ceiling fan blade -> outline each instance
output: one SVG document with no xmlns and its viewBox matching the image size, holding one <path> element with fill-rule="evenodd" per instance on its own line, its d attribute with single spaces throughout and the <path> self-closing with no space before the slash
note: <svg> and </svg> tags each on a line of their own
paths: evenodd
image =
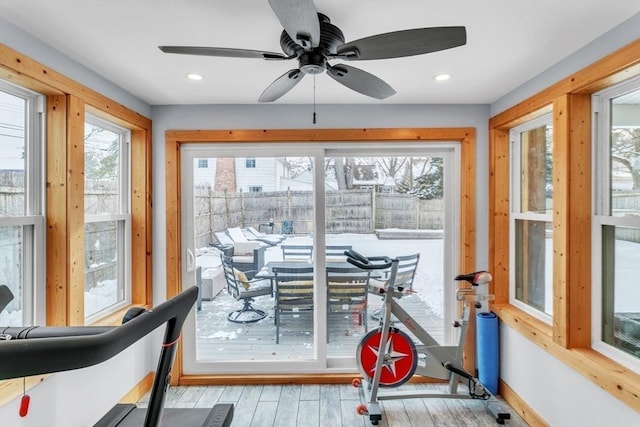
<svg viewBox="0 0 640 427">
<path fill-rule="evenodd" d="M 301 46 L 306 49 L 318 47 L 320 39 L 320 25 L 316 9 L 312 0 L 269 0 L 270 6 L 280 21 L 281 24 L 291 38 Z"/>
<path fill-rule="evenodd" d="M 223 57 L 246 58 L 268 59 L 272 60 L 281 59 L 290 59 L 290 58 L 280 53 L 254 50 L 213 47 L 187 46 L 159 46 L 160 50 L 165 53 L 210 56 Z"/>
<path fill-rule="evenodd" d="M 397 93 L 392 87 L 379 78 L 369 73 L 357 68 L 342 64 L 327 67 L 327 73 L 336 81 L 351 89 L 364 95 L 379 99 L 384 99 Z"/>
<path fill-rule="evenodd" d="M 285 94 L 301 81 L 305 74 L 300 69 L 291 69 L 279 77 L 264 90 L 259 99 L 259 102 L 271 102 L 276 100 Z"/>
<path fill-rule="evenodd" d="M 350 42 L 337 47 L 337 56 L 350 60 L 371 60 L 404 57 L 429 53 L 456 47 L 466 44 L 466 29 L 462 25 L 453 27 L 439 27 L 412 29 L 375 35 Z"/>
</svg>

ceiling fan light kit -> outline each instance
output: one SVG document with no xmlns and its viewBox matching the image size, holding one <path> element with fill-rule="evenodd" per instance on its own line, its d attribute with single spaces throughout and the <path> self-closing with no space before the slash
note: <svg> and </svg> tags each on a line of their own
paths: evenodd
<svg viewBox="0 0 640 427">
<path fill-rule="evenodd" d="M 244 49 L 216 47 L 184 46 L 158 46 L 164 53 L 240 58 L 250 58 L 276 61 L 298 59 L 298 68 L 287 71 L 270 84 L 259 97 L 259 102 L 273 102 L 287 93 L 308 74 L 313 75 L 325 73 L 339 83 L 363 95 L 378 99 L 384 99 L 397 93 L 392 87 L 381 79 L 361 69 L 342 63 L 331 65 L 330 60 L 352 61 L 386 59 L 419 55 L 457 47 L 466 44 L 466 28 L 461 26 L 421 28 L 397 31 L 370 36 L 346 43 L 342 31 L 330 22 L 329 16 L 317 12 L 313 0 L 269 0 L 269 4 L 284 29 L 280 38 L 280 43 L 283 53 Z"/>
</svg>

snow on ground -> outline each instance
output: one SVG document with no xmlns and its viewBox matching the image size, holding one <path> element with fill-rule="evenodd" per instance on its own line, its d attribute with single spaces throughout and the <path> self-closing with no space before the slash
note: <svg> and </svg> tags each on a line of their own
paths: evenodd
<svg viewBox="0 0 640 427">
<path fill-rule="evenodd" d="M 0 313 L 0 325 L 5 326 L 22 326 L 22 310 L 16 310 L 9 312 L 5 310 Z"/>
<path fill-rule="evenodd" d="M 85 292 L 85 317 L 89 316 L 97 312 L 113 305 L 117 303 L 117 283 L 115 279 L 111 280 L 107 280 L 99 282 L 98 285 Z"/>
</svg>

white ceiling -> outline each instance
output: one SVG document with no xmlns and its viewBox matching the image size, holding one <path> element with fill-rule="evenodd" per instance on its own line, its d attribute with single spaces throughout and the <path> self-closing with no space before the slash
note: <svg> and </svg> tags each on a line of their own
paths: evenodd
<svg viewBox="0 0 640 427">
<path fill-rule="evenodd" d="M 152 105 L 177 104 L 253 104 L 268 85 L 287 70 L 298 67 L 296 61 L 266 61 L 259 59 L 208 57 L 163 54 L 157 45 L 188 45 L 226 47 L 281 52 L 279 40 L 282 27 L 266 0 L 1 0 L 0 16 Z M 375 34 L 405 29 L 438 26 L 466 26 L 468 43 L 462 47 L 415 57 L 348 63 L 384 79 L 398 93 L 382 102 L 349 90 L 324 74 L 315 77 L 316 103 L 323 104 L 400 103 L 404 104 L 473 103 L 488 105 L 640 11 L 639 0 L 314 0 L 317 10 L 329 16 L 332 23 L 342 30 L 347 42 Z M 314 77 L 309 76 L 275 103 L 313 103 Z M 440 73 L 452 74 L 452 79 L 444 83 L 436 83 L 432 77 Z M 190 71 L 204 75 L 204 80 L 196 82 L 185 79 Z"/>
</svg>

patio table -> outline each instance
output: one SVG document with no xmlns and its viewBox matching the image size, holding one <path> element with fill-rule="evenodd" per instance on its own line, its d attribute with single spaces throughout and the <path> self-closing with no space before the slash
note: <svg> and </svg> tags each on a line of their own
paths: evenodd
<svg viewBox="0 0 640 427">
<path fill-rule="evenodd" d="M 266 263 L 264 267 L 254 276 L 265 279 L 269 279 L 273 282 L 275 278 L 275 274 L 273 272 L 273 268 L 304 268 L 313 267 L 313 263 L 298 261 L 271 261 Z M 340 261 L 338 262 L 327 262 L 325 267 L 340 268 L 353 268 L 354 266 L 346 261 Z M 383 277 L 384 273 L 380 270 L 375 270 L 370 272 L 369 277 L 372 278 L 378 278 Z M 362 276 L 358 275 L 354 276 L 354 278 L 365 276 L 367 273 L 363 271 Z"/>
</svg>

